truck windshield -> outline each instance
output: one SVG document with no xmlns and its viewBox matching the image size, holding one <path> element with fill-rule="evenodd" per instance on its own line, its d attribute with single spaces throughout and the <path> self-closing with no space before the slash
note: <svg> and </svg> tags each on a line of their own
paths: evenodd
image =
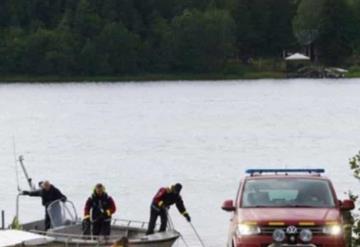
<svg viewBox="0 0 360 247">
<path fill-rule="evenodd" d="M 260 179 L 248 180 L 245 184 L 241 204 L 243 208 L 270 207 L 298 207 L 321 208 L 331 208 L 335 207 L 334 196 L 330 187 L 329 182 L 323 180 L 313 179 L 294 178 L 288 179 L 278 178 L 280 179 Z"/>
</svg>

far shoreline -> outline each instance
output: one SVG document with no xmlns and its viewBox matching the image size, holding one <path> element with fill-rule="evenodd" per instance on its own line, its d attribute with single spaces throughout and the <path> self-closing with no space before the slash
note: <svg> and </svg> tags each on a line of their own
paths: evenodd
<svg viewBox="0 0 360 247">
<path fill-rule="evenodd" d="M 141 74 L 135 75 L 95 76 L 69 76 L 47 75 L 42 76 L 26 75 L 0 75 L 0 84 L 13 83 L 51 83 L 94 82 L 135 82 L 164 81 L 200 81 L 207 80 L 211 81 L 226 80 L 249 80 L 272 79 L 288 79 L 285 72 L 271 71 L 264 71 L 262 72 L 255 72 L 240 74 L 207 73 L 201 74 L 192 74 L 188 73 L 180 74 Z M 343 79 L 349 79 L 360 78 L 360 71 L 355 71 L 347 74 L 347 76 Z M 302 78 L 304 79 L 312 79 L 310 78 Z M 296 79 L 302 79 L 300 78 L 293 78 Z"/>
<path fill-rule="evenodd" d="M 209 80 L 213 81 L 218 80 L 240 80 L 263 79 L 286 79 L 286 74 L 278 72 L 263 72 L 261 73 L 250 73 L 245 75 L 231 74 L 230 75 L 218 73 L 202 74 L 190 74 L 186 73 L 182 74 L 149 74 L 127 75 L 123 75 L 105 76 L 107 75 L 99 76 L 66 76 L 48 75 L 44 76 L 24 75 L 0 75 L 0 83 L 25 83 L 23 82 L 41 83 L 52 82 L 57 83 L 80 82 L 130 82 L 128 81 L 135 82 L 160 81 L 194 81 Z"/>
</svg>

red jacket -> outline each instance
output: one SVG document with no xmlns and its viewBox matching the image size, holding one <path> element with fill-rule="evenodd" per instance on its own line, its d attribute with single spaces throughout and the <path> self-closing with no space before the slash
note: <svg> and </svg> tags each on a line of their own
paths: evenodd
<svg viewBox="0 0 360 247">
<path fill-rule="evenodd" d="M 178 209 L 181 214 L 185 214 L 187 213 L 182 198 L 180 194 L 175 193 L 168 188 L 161 188 L 157 193 L 153 199 L 153 205 L 159 208 L 164 208 L 172 206 L 170 205 L 176 204 L 177 209 Z"/>
<path fill-rule="evenodd" d="M 116 206 L 114 200 L 109 196 L 105 193 L 100 197 L 94 193 L 86 202 L 84 210 L 84 218 L 90 218 L 90 214 L 91 212 L 92 220 L 96 220 L 100 218 L 100 217 L 111 218 L 112 214 L 116 213 Z"/>
</svg>

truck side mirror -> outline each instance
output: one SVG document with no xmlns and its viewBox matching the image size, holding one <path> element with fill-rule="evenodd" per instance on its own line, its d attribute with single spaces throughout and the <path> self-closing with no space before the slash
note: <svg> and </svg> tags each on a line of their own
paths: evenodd
<svg viewBox="0 0 360 247">
<path fill-rule="evenodd" d="M 232 212 L 235 211 L 235 208 L 233 200 L 227 200 L 223 203 L 222 208 L 223 210 L 228 212 Z"/>
<path fill-rule="evenodd" d="M 355 207 L 354 201 L 350 200 L 346 200 L 342 201 L 340 205 L 340 209 L 343 211 L 349 211 L 354 209 Z"/>
</svg>

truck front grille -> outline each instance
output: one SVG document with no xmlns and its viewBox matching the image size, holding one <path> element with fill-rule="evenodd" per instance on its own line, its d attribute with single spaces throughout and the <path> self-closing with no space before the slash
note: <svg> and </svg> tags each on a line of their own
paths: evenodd
<svg viewBox="0 0 360 247">
<path fill-rule="evenodd" d="M 272 235 L 275 229 L 281 229 L 285 231 L 286 233 L 286 230 L 287 226 L 262 226 L 260 227 L 261 231 L 261 234 L 264 235 Z M 299 232 L 303 229 L 308 229 L 312 231 L 313 235 L 322 235 L 323 233 L 323 227 L 319 226 L 297 226 Z"/>
<path fill-rule="evenodd" d="M 308 245 L 304 244 L 306 245 L 283 245 L 280 247 L 312 247 L 312 245 Z M 270 247 L 268 246 L 272 244 L 262 244 L 261 247 Z M 316 245 L 316 247 L 324 247 L 321 245 Z"/>
</svg>

